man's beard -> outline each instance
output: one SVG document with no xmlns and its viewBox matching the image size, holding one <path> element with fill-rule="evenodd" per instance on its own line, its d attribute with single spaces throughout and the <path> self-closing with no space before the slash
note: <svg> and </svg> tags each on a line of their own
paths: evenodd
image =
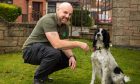
<svg viewBox="0 0 140 84">
<path fill-rule="evenodd" d="M 67 23 L 69 19 L 70 18 L 66 18 L 64 17 L 62 18 L 61 19 L 61 23 Z"/>
</svg>

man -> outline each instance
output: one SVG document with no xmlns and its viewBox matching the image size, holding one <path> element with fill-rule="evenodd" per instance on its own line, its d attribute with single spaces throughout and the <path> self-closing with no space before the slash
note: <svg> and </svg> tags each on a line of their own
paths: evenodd
<svg viewBox="0 0 140 84">
<path fill-rule="evenodd" d="M 27 63 L 36 65 L 40 65 L 39 66 L 36 71 L 34 77 L 34 84 L 45 84 L 45 81 L 49 81 L 52 80 L 48 78 L 48 74 L 49 75 L 54 72 L 65 68 L 69 66 L 72 68 L 70 69 L 75 69 L 76 65 L 76 60 L 74 54 L 73 54 L 71 49 L 79 47 L 85 51 L 89 51 L 89 47 L 86 43 L 77 41 L 71 41 L 67 40 L 69 32 L 68 29 L 68 24 L 67 24 L 73 12 L 73 8 L 71 4 L 67 2 L 64 2 L 60 4 L 56 11 L 56 14 L 48 14 L 42 17 L 38 22 L 33 30 L 31 34 L 25 42 L 23 46 L 23 54 L 24 62 Z"/>
</svg>

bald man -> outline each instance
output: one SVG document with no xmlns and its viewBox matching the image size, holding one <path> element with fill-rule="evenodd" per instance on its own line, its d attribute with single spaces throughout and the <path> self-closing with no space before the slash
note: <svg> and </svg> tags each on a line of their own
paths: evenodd
<svg viewBox="0 0 140 84">
<path fill-rule="evenodd" d="M 30 35 L 25 42 L 22 48 L 23 50 L 23 55 L 24 63 L 27 63 L 35 65 L 39 65 L 35 73 L 34 78 L 34 84 L 45 84 L 47 80 L 48 81 L 52 81 L 52 79 L 48 78 L 49 75 L 54 72 L 65 68 L 69 66 L 72 68 L 70 69 L 75 69 L 76 65 L 76 60 L 74 55 L 71 49 L 79 47 L 85 51 L 85 52 L 88 51 L 89 47 L 86 43 L 78 41 L 72 41 L 68 40 L 69 32 L 68 23 L 71 16 L 73 12 L 73 8 L 71 4 L 67 2 L 62 2 L 64 3 L 61 3 L 54 14 L 47 14 L 40 19 L 37 23 L 35 27 Z"/>
</svg>

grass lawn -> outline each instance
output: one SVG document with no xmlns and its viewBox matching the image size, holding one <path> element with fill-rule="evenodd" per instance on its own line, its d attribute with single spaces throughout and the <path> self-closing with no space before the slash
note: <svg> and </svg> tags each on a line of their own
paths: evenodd
<svg viewBox="0 0 140 84">
<path fill-rule="evenodd" d="M 37 66 L 33 65 L 25 64 L 23 63 L 22 54 L 23 53 L 19 52 L 17 53 L 12 53 L 4 54 L 0 54 L 0 84 L 32 84 L 32 80 L 33 78 L 34 72 Z M 84 51 L 79 48 L 77 48 L 73 50 L 77 58 L 77 67 L 74 71 L 69 68 L 56 72 L 50 75 L 50 77 L 54 78 L 54 82 L 49 84 L 89 84 L 91 79 L 91 73 L 92 69 L 91 68 L 90 56 L 92 52 L 91 51 L 87 53 L 83 52 Z M 131 80 L 128 84 L 140 84 L 140 51 L 136 50 L 129 49 L 125 48 L 113 48 L 115 47 L 111 48 L 111 51 L 115 58 L 118 63 L 126 75 L 130 76 Z M 86 40 L 80 40 L 86 42 L 91 46 L 91 42 Z M 99 80 L 97 79 L 95 84 L 100 84 Z"/>
</svg>

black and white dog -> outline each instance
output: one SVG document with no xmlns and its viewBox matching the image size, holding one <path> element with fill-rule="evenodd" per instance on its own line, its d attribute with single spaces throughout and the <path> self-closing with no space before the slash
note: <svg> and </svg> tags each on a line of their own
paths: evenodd
<svg viewBox="0 0 140 84">
<path fill-rule="evenodd" d="M 110 45 L 110 36 L 108 32 L 104 29 L 103 28 L 99 28 L 99 30 L 98 28 L 96 32 L 95 30 L 93 41 L 93 45 L 94 51 L 91 56 L 92 66 L 92 79 L 90 84 L 94 84 L 94 81 L 95 79 L 97 73 L 100 79 L 101 77 L 101 84 L 124 84 L 129 81 L 129 77 L 125 76 L 123 72 L 118 65 L 111 53 L 109 49 Z"/>
</svg>

